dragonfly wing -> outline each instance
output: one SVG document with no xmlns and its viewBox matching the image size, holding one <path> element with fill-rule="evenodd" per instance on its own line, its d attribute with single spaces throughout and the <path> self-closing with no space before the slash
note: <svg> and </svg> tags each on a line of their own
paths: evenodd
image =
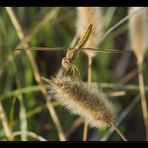
<svg viewBox="0 0 148 148">
<path fill-rule="evenodd" d="M 24 48 L 20 49 L 15 49 L 18 50 L 28 50 L 41 51 L 53 51 L 66 50 L 68 48 L 62 47 L 49 48 L 47 47 L 30 47 L 23 49 Z"/>
<path fill-rule="evenodd" d="M 82 48 L 79 50 L 92 50 L 97 52 L 101 52 L 112 53 L 121 53 L 132 52 L 132 50 L 125 50 L 111 49 L 106 49 L 92 48 Z"/>
</svg>

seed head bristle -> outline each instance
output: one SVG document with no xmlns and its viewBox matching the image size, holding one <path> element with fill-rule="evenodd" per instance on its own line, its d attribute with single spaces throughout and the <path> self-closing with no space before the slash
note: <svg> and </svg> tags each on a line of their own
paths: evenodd
<svg viewBox="0 0 148 148">
<path fill-rule="evenodd" d="M 100 128 L 104 128 L 110 125 L 114 122 L 114 116 L 112 104 L 108 101 L 106 97 L 102 92 L 92 85 L 88 85 L 88 84 L 81 81 L 76 80 L 72 80 L 69 76 L 68 78 L 63 78 L 57 79 L 55 78 L 50 81 L 50 94 L 54 96 L 54 98 L 62 104 L 72 113 L 82 116 L 91 126 Z"/>
<path fill-rule="evenodd" d="M 96 48 L 98 45 L 98 44 L 100 41 L 103 34 L 103 19 L 102 12 L 100 7 L 78 7 L 77 10 L 77 24 L 76 22 L 77 30 L 77 34 L 80 38 L 85 31 L 89 25 L 89 24 L 93 24 L 93 29 L 91 33 L 90 37 L 85 46 L 86 47 Z M 85 51 L 85 52 L 87 55 L 92 57 L 96 55 L 96 52 L 94 51 Z"/>
<path fill-rule="evenodd" d="M 143 7 L 133 7 L 129 8 L 129 14 L 133 13 L 139 9 L 139 10 L 140 11 L 130 17 L 129 20 L 130 37 L 131 42 L 131 46 L 138 60 L 141 62 L 143 61 L 144 55 L 146 51 L 148 48 L 148 40 L 147 42 L 148 38 L 148 7 L 146 7 L 141 10 L 140 9 Z"/>
</svg>

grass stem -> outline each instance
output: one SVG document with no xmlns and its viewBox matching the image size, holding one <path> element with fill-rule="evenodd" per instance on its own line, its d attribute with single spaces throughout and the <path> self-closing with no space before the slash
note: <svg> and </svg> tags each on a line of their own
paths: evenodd
<svg viewBox="0 0 148 148">
<path fill-rule="evenodd" d="M 148 115 L 147 104 L 145 95 L 144 84 L 144 80 L 142 70 L 142 63 L 140 62 L 138 62 L 138 73 L 139 87 L 140 94 L 141 100 L 142 109 L 144 122 L 146 134 L 146 139 L 148 142 Z"/>
<path fill-rule="evenodd" d="M 127 139 L 119 129 L 112 123 L 111 125 L 113 128 L 120 136 L 124 141 L 129 141 Z"/>
<path fill-rule="evenodd" d="M 90 56 L 88 56 L 88 84 L 90 85 L 91 84 L 92 70 L 92 57 Z M 88 124 L 85 122 L 84 123 L 83 137 L 83 141 L 86 141 L 87 139 L 88 128 Z"/>
</svg>

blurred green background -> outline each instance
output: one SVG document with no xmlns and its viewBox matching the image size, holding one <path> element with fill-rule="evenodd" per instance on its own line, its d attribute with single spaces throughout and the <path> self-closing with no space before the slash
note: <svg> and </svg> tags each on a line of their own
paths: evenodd
<svg viewBox="0 0 148 148">
<path fill-rule="evenodd" d="M 20 40 L 5 8 L 1 7 L 0 10 L 0 99 L 4 109 L 11 130 L 14 135 L 16 131 L 27 130 L 35 133 L 43 137 L 48 140 L 59 140 L 56 128 L 50 115 L 47 109 L 45 100 L 40 88 L 35 79 L 32 67 L 28 58 L 28 57 L 24 51 L 19 51 L 15 50 L 21 41 Z M 136 59 L 133 53 L 126 53 L 118 54 L 98 53 L 96 57 L 93 59 L 92 72 L 92 82 L 96 82 L 101 89 L 107 94 L 118 91 L 124 91 L 125 95 L 108 97 L 113 103 L 117 111 L 116 121 L 120 122 L 121 115 L 125 115 L 119 125 L 120 130 L 123 132 L 128 139 L 133 141 L 145 139 L 145 134 L 140 102 L 139 99 L 139 94 L 137 76 L 137 72 Z M 27 44 L 31 47 L 37 46 L 48 47 L 69 47 L 76 33 L 76 21 L 77 17 L 76 8 L 72 7 L 59 7 L 58 9 L 53 7 L 14 7 L 13 10 L 19 23 L 23 30 L 24 35 L 30 37 L 30 40 Z M 49 78 L 57 73 L 61 66 L 61 60 L 65 55 L 66 51 L 31 51 L 41 75 L 42 76 Z M 82 140 L 83 130 L 83 123 L 81 118 L 66 111 L 62 105 L 52 100 L 52 103 L 57 113 L 60 122 L 68 140 Z M 106 37 L 101 44 L 99 48 L 115 48 L 121 50 L 129 50 L 128 21 L 121 25 Z M 108 11 L 112 9 L 113 13 L 110 21 L 104 29 L 106 31 L 114 25 L 128 14 L 128 8 L 124 7 L 111 8 L 107 7 L 102 7 L 103 14 L 105 19 Z M 76 62 L 75 62 L 80 72 L 81 81 L 87 81 L 87 57 L 85 53 L 81 52 L 79 57 Z M 88 140 L 97 141 L 108 135 L 110 128 L 104 130 L 100 130 L 92 128 L 89 128 L 88 136 Z M 148 75 L 148 69 L 147 65 L 148 61 L 145 57 L 143 72 L 145 79 L 145 85 L 147 85 L 148 80 L 146 76 Z M 29 136 L 18 135 L 13 140 L 38 140 Z M 121 140 L 117 133 L 115 132 L 105 139 L 113 141 Z M 6 139 L 1 121 L 0 123 L 0 140 Z M 125 78 L 132 70 L 135 70 L 133 75 L 125 80 Z M 44 19 L 49 13 L 53 13 L 50 19 L 46 21 Z M 44 25 L 37 27 L 40 23 L 44 23 Z M 48 90 L 48 86 L 45 83 L 45 85 Z M 18 96 L 20 92 L 21 97 Z M 145 87 L 147 91 L 148 87 Z"/>
</svg>

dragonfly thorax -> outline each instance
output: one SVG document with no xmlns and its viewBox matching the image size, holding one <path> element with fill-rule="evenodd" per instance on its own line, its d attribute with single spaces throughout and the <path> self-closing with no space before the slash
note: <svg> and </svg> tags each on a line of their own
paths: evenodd
<svg viewBox="0 0 148 148">
<path fill-rule="evenodd" d="M 67 50 L 66 57 L 65 57 L 67 61 L 68 59 L 68 63 L 69 61 L 70 63 L 75 60 L 77 56 L 76 57 L 77 51 L 74 49 L 76 48 L 70 48 Z"/>
</svg>

